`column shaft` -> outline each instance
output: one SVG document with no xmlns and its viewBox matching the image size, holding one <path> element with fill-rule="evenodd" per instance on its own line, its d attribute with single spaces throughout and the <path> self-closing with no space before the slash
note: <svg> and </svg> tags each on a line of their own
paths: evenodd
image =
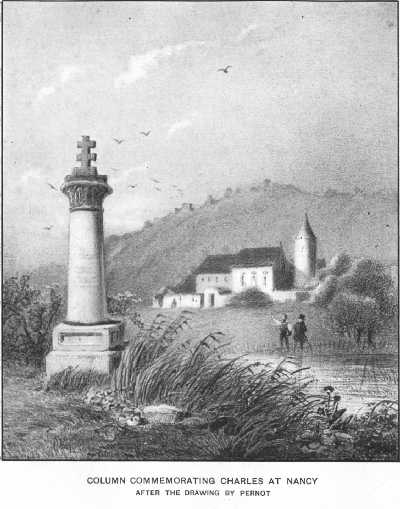
<svg viewBox="0 0 400 509">
<path fill-rule="evenodd" d="M 104 279 L 103 230 L 102 209 L 98 210 L 74 210 L 70 212 L 69 245 L 68 297 L 67 321 L 87 324 L 100 322 L 105 319 L 106 309 L 106 301 Z"/>
</svg>

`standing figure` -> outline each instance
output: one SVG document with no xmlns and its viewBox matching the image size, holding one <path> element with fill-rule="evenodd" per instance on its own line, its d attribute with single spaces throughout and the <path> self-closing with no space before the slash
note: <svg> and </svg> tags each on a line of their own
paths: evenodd
<svg viewBox="0 0 400 509">
<path fill-rule="evenodd" d="M 306 334 L 307 328 L 305 322 L 305 315 L 300 313 L 299 317 L 294 325 L 293 330 L 294 351 L 295 351 L 297 346 L 300 346 L 301 351 L 303 351 L 304 345 L 304 344 L 307 340 L 307 338 Z"/>
<path fill-rule="evenodd" d="M 280 326 L 279 327 L 279 337 L 281 350 L 284 351 L 284 347 L 288 353 L 289 351 L 289 337 L 291 334 L 291 332 L 289 328 L 288 318 L 287 314 L 283 314 L 282 318 L 283 319 L 279 320 L 274 319 L 275 323 Z"/>
</svg>

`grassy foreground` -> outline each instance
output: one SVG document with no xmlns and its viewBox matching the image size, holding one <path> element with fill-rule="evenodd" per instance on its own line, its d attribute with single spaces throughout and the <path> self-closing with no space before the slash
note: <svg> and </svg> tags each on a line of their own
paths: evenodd
<svg viewBox="0 0 400 509">
<path fill-rule="evenodd" d="M 6 368 L 3 373 L 4 412 L 3 417 L 3 460 L 23 459 L 38 460 L 44 459 L 61 460 L 205 460 L 215 459 L 218 449 L 217 437 L 207 430 L 193 429 L 181 426 L 154 425 L 150 428 L 145 426 L 129 429 L 122 429 L 103 412 L 98 412 L 82 402 L 81 394 L 49 392 L 43 391 L 43 375 L 39 371 L 26 368 Z"/>
</svg>

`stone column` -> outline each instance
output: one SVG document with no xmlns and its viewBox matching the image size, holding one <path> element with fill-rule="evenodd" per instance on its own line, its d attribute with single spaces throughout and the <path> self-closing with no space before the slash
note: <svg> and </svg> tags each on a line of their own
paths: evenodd
<svg viewBox="0 0 400 509">
<path fill-rule="evenodd" d="M 97 168 L 91 166 L 91 161 L 96 160 L 96 155 L 89 151 L 97 145 L 87 136 L 83 136 L 82 141 L 77 143 L 81 151 L 76 160 L 81 161 L 81 166 L 73 169 L 72 175 L 67 175 L 61 189 L 68 198 L 70 207 L 67 315 L 65 320 L 53 330 L 53 350 L 46 358 L 46 368 L 48 376 L 68 367 L 110 373 L 118 361 L 123 342 L 122 323 L 107 318 L 104 267 L 103 199 L 113 191 L 107 182 L 107 176 L 97 174 Z"/>
</svg>

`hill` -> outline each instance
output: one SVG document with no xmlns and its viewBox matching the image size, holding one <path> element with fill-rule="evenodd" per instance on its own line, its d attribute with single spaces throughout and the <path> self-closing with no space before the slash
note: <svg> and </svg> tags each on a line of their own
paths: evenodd
<svg viewBox="0 0 400 509">
<path fill-rule="evenodd" d="M 189 206 L 153 222 L 147 222 L 142 230 L 118 236 L 112 236 L 106 239 L 106 264 L 108 287 L 110 293 L 128 290 L 134 291 L 148 302 L 156 290 L 165 285 L 176 285 L 196 267 L 208 254 L 231 253 L 246 247 L 275 246 L 281 241 L 288 257 L 292 258 L 293 240 L 300 227 L 305 210 L 308 214 L 312 227 L 318 239 L 318 257 L 328 259 L 339 251 L 345 251 L 354 257 L 373 257 L 386 262 L 394 262 L 397 257 L 397 193 L 379 192 L 368 194 L 358 189 L 355 193 L 341 193 L 330 189 L 323 195 L 313 194 L 289 185 L 276 184 L 266 181 L 260 185 L 228 192 L 219 200 L 209 199 L 201 207 L 191 210 Z"/>
</svg>

